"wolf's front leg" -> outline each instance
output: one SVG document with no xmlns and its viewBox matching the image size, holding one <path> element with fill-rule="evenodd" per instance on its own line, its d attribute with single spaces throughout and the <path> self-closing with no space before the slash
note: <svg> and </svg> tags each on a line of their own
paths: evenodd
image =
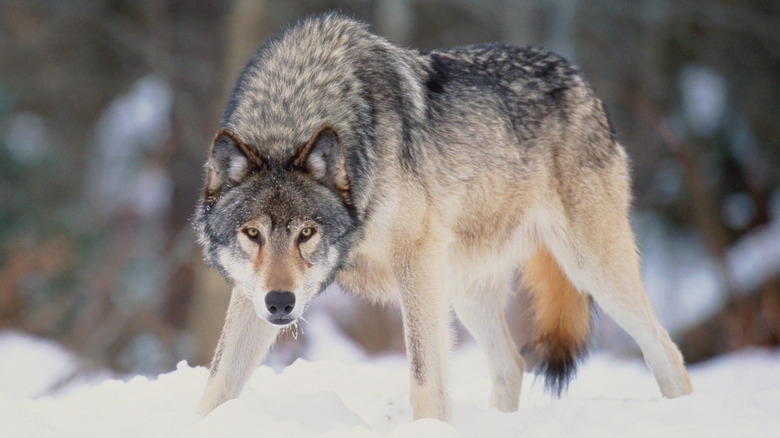
<svg viewBox="0 0 780 438">
<path fill-rule="evenodd" d="M 405 281 L 401 281 L 404 328 L 407 354 L 410 366 L 411 384 L 411 402 L 415 419 L 424 418 L 431 418 L 450 421 L 450 401 L 445 382 L 445 361 L 449 344 L 449 331 L 448 306 L 443 283 L 436 281 L 437 270 L 424 272 L 425 266 L 432 268 L 429 263 L 421 263 L 409 272 L 405 272 Z"/>
<path fill-rule="evenodd" d="M 279 332 L 279 328 L 270 324 L 257 315 L 249 298 L 234 287 L 225 322 L 210 369 L 210 375 L 204 392 L 197 410 L 198 414 L 205 415 L 224 402 L 238 396 L 247 380 L 274 342 Z"/>
</svg>

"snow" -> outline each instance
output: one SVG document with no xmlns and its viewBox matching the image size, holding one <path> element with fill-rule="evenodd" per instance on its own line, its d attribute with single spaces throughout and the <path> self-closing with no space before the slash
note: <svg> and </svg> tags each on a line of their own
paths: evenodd
<svg viewBox="0 0 780 438">
<path fill-rule="evenodd" d="M 507 414 L 487 407 L 490 389 L 484 360 L 477 348 L 469 344 L 451 353 L 449 383 L 453 400 L 453 419 L 451 424 L 433 420 L 413 421 L 408 396 L 408 369 L 402 357 L 298 360 L 280 372 L 262 365 L 254 373 L 240 397 L 224 404 L 204 418 L 194 412 L 209 371 L 202 367 L 192 367 L 182 361 L 175 370 L 152 379 L 140 376 L 71 385 L 53 395 L 37 396 L 54 378 L 69 374 L 77 360 L 56 344 L 13 332 L 0 333 L 0 437 L 216 437 L 294 436 L 299 437 L 603 437 L 608 436 L 663 437 L 780 437 L 780 418 L 776 415 L 780 394 L 780 350 L 747 350 L 689 368 L 696 391 L 690 396 L 671 400 L 661 398 L 650 373 L 639 360 L 616 359 L 607 353 L 596 353 L 581 368 L 567 395 L 555 400 L 543 393 L 541 382 L 526 374 L 519 411 Z M 338 339 L 338 352 L 346 348 L 344 339 Z M 321 327 L 306 327 L 309 332 Z"/>
<path fill-rule="evenodd" d="M 173 103 L 173 91 L 169 83 L 159 74 L 150 74 L 136 81 L 130 90 L 114 99 L 100 117 L 96 125 L 93 150 L 88 155 L 85 190 L 88 199 L 98 211 L 113 212 L 130 203 L 135 205 L 130 210 L 145 215 L 156 214 L 169 203 L 172 192 L 172 183 L 166 171 L 143 167 L 149 155 L 164 146 L 171 134 L 171 115 Z"/>
<path fill-rule="evenodd" d="M 643 267 L 643 278 L 648 297 L 662 325 L 672 333 L 701 321 L 718 311 L 729 297 L 718 265 L 700 234 L 689 232 L 671 232 L 655 214 L 646 212 L 635 217 L 640 232 Z M 755 290 L 764 282 L 780 274 L 780 220 L 774 220 L 770 223 L 755 227 L 749 232 L 741 236 L 727 251 L 724 262 L 729 271 L 737 293 L 747 293 Z M 780 217 L 780 206 L 777 212 L 773 217 Z M 609 322 L 604 326 L 611 327 Z"/>
<path fill-rule="evenodd" d="M 690 64 L 681 70 L 679 78 L 679 85 L 685 114 L 694 132 L 699 135 L 712 135 L 722 122 L 725 116 L 728 102 L 728 91 L 727 82 L 721 74 L 710 67 L 698 64 Z"/>
<path fill-rule="evenodd" d="M 30 338 L 16 333 L 3 333 L 0 337 L 0 396 L 4 396 L 16 398 L 31 398 L 44 392 L 58 381 L 76 369 L 77 363 L 67 350 L 55 342 L 41 339 Z"/>
</svg>

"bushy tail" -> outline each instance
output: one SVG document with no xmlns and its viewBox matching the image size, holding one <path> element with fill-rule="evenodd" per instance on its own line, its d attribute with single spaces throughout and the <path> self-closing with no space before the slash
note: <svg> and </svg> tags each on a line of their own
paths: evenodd
<svg viewBox="0 0 780 438">
<path fill-rule="evenodd" d="M 571 378 L 575 375 L 578 362 L 585 357 L 591 333 L 592 321 L 592 300 L 590 296 L 577 290 L 547 248 L 541 247 L 526 263 L 523 273 L 523 285 L 526 292 L 530 294 L 530 300 L 533 316 L 533 330 L 530 341 L 523 347 L 521 352 L 529 368 L 537 374 L 543 374 L 545 378 L 545 389 L 558 396 L 566 389 Z"/>
</svg>

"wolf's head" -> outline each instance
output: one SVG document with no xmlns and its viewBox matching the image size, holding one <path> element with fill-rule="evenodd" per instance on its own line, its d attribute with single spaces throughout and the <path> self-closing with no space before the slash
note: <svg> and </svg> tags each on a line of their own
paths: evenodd
<svg viewBox="0 0 780 438">
<path fill-rule="evenodd" d="M 350 188 L 343 149 L 339 135 L 333 126 L 325 124 L 315 131 L 308 141 L 297 146 L 295 155 L 285 160 L 262 156 L 257 145 L 247 145 L 232 131 L 224 128 L 216 135 L 206 167 L 206 187 L 196 212 L 195 227 L 207 261 L 218 268 L 235 289 L 251 298 L 258 315 L 273 324 L 288 325 L 300 317 L 307 303 L 331 282 L 346 256 L 358 224 L 350 202 Z"/>
</svg>

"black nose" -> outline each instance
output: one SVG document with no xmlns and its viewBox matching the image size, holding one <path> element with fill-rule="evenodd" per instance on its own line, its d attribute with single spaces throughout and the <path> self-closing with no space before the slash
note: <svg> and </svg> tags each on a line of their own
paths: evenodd
<svg viewBox="0 0 780 438">
<path fill-rule="evenodd" d="M 281 317 L 289 315 L 293 311 L 295 304 L 295 296 L 292 292 L 286 291 L 271 291 L 266 295 L 265 300 L 266 306 L 271 315 L 274 316 Z"/>
</svg>

